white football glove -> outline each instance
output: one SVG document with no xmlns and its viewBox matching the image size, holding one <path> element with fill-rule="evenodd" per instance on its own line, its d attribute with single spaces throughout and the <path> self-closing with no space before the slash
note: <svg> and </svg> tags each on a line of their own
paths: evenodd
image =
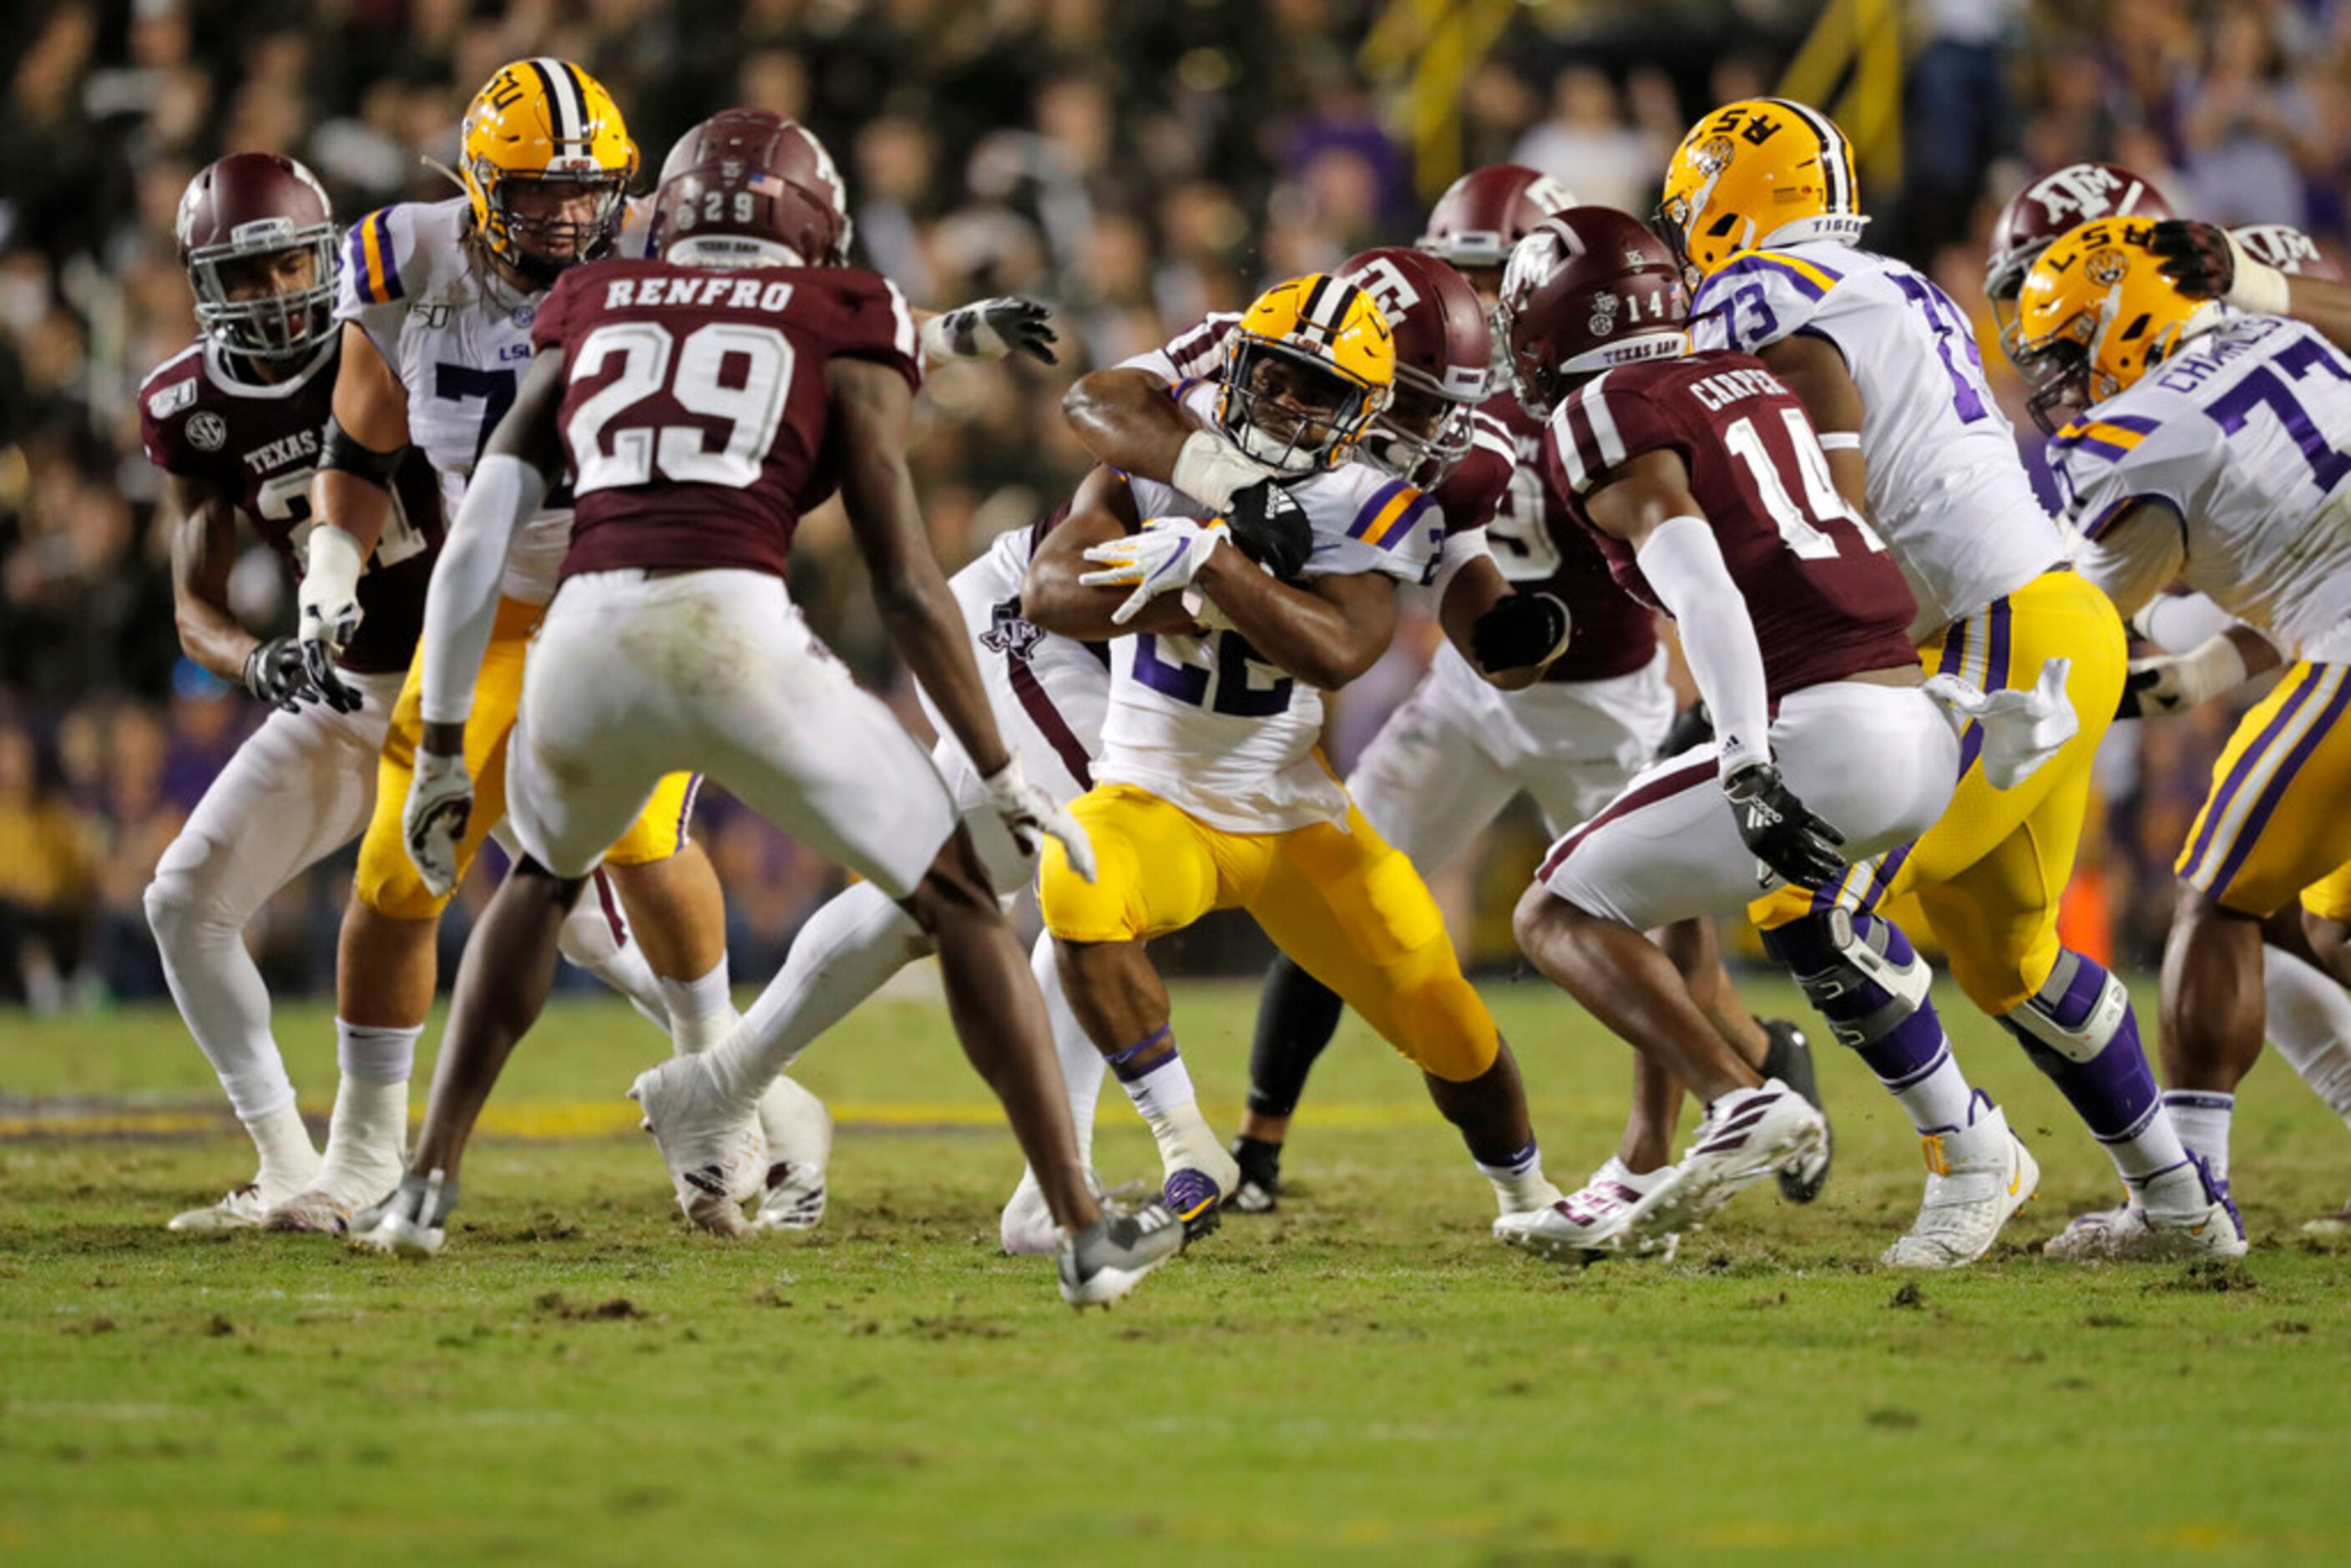
<svg viewBox="0 0 2351 1568">
<path fill-rule="evenodd" d="M 1146 520 L 1141 532 L 1088 548 L 1084 559 L 1102 564 L 1105 570 L 1081 574 L 1080 583 L 1085 586 L 1133 587 L 1134 591 L 1112 616 L 1114 624 L 1124 625 L 1157 595 L 1186 590 L 1219 543 L 1230 537 L 1221 519 L 1204 521 L 1182 517 L 1162 517 Z"/>
<path fill-rule="evenodd" d="M 309 530 L 306 565 L 298 590 L 298 638 L 305 667 L 320 697 L 336 712 L 356 712 L 361 701 L 359 694 L 340 680 L 334 663 L 356 634 L 363 616 L 356 594 L 366 555 L 353 537 L 337 527 L 322 524 Z"/>
<path fill-rule="evenodd" d="M 1024 855 L 1035 857 L 1049 837 L 1061 843 L 1071 868 L 1089 884 L 1096 880 L 1096 859 L 1085 830 L 1041 788 L 1028 782 L 1017 755 L 999 771 L 980 780 L 989 806 L 995 810 Z"/>
<path fill-rule="evenodd" d="M 421 749 L 416 752 L 411 786 L 402 812 L 402 831 L 408 852 L 427 889 L 439 898 L 454 891 L 457 879 L 457 851 L 467 827 L 474 804 L 474 785 L 463 757 L 444 755 Z"/>
</svg>

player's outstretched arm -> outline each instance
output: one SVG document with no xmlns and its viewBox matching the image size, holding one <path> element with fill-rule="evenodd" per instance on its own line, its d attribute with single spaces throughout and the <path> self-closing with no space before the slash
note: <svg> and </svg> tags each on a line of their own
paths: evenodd
<svg viewBox="0 0 2351 1568">
<path fill-rule="evenodd" d="M 1230 512 L 1238 491 L 1279 477 L 1276 470 L 1246 455 L 1224 434 L 1210 429 L 1170 395 L 1168 383 L 1146 370 L 1116 368 L 1090 372 L 1066 392 L 1062 409 L 1073 431 L 1099 462 L 1122 471 L 1168 483 L 1221 516 Z"/>
<path fill-rule="evenodd" d="M 1829 340 L 1799 331 L 1763 348 L 1758 354 L 1802 402 L 1827 455 L 1833 483 L 1857 517 L 1866 517 L 1867 470 L 1860 447 L 1860 434 L 1865 409 L 1842 352 Z"/>
<path fill-rule="evenodd" d="M 1073 496 L 1069 516 L 1046 537 L 1031 561 L 1022 588 L 1022 614 L 1045 631 L 1086 641 L 1102 641 L 1135 632 L 1196 634 L 1201 631 L 1176 592 L 1150 599 L 1122 622 L 1116 617 L 1135 598 L 1129 587 L 1088 584 L 1084 578 L 1102 575 L 1086 556 L 1089 549 L 1131 538 L 1142 527 L 1126 479 L 1108 467 L 1091 470 Z"/>
<path fill-rule="evenodd" d="M 306 544 L 304 568 L 298 593 L 298 632 L 309 677 L 324 700 L 343 712 L 356 709 L 360 699 L 335 676 L 333 663 L 360 625 L 357 582 L 391 516 L 392 479 L 409 439 L 404 388 L 362 329 L 346 323 L 332 404 L 310 498 L 315 522 Z"/>
<path fill-rule="evenodd" d="M 2351 285 L 2311 275 L 2290 275 L 2252 256 L 2229 230 L 2201 221 L 2175 219 L 2155 224 L 2148 248 L 2163 258 L 2162 270 L 2192 298 L 2218 299 L 2234 308 L 2251 313 L 2290 316 L 2309 325 L 2339 347 L 2351 349 Z"/>
<path fill-rule="evenodd" d="M 1834 847 L 1844 841 L 1835 829 L 1807 810 L 1780 779 L 1771 747 L 1768 685 L 1750 615 L 1703 511 L 1690 491 L 1687 471 L 1678 453 L 1657 449 L 1635 455 L 1586 499 L 1587 513 L 1600 529 L 1634 546 L 1642 574 L 1676 621 L 1687 664 L 1714 720 L 1719 777 L 1746 842 L 1762 865 L 1794 885 L 1815 887 L 1842 875 L 1847 867 Z"/>
</svg>

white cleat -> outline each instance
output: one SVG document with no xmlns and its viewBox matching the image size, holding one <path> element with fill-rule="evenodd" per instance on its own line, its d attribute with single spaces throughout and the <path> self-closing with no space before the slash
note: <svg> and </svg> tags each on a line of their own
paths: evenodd
<svg viewBox="0 0 2351 1568">
<path fill-rule="evenodd" d="M 1961 1268 L 1988 1253 L 2004 1224 L 2038 1193 L 2039 1166 L 1996 1106 L 1988 1106 L 1966 1129 L 1923 1134 L 1922 1145 L 1928 1175 L 1920 1209 L 1910 1229 L 1884 1250 L 1879 1262 L 1887 1267 L 1934 1270 Z"/>
<path fill-rule="evenodd" d="M 1680 1161 L 1663 1173 L 1624 1225 L 1622 1249 L 1640 1253 L 1661 1250 L 1681 1236 L 1703 1227 L 1708 1218 L 1740 1191 L 1777 1172 L 1802 1170 L 1815 1163 L 1829 1136 L 1823 1114 L 1776 1077 L 1753 1089 L 1733 1091 L 1714 1102 Z"/>
<path fill-rule="evenodd" d="M 999 1216 L 999 1241 L 1004 1253 L 1010 1256 L 1053 1256 L 1061 1248 L 1061 1235 L 1033 1173 L 1024 1168 L 1023 1176 Z M 1141 1183 L 1126 1182 L 1114 1193 L 1106 1189 L 1093 1168 L 1087 1167 L 1086 1179 L 1089 1191 L 1106 1207 L 1117 1200 L 1131 1199 L 1140 1194 Z"/>
<path fill-rule="evenodd" d="M 2351 1236 L 2351 1201 L 2346 1201 L 2342 1208 L 2332 1213 L 2316 1217 L 2304 1222 L 2300 1228 L 2304 1234 L 2326 1239 L 2335 1239 Z"/>
<path fill-rule="evenodd" d="M 2193 1200 L 2184 1208 L 2170 1210 L 2152 1208 L 2136 1197 L 2119 1207 L 2079 1216 L 2043 1248 L 2049 1257 L 2076 1262 L 2187 1260 L 2207 1257 L 2231 1259 L 2244 1256 L 2249 1249 L 2243 1226 L 2224 1183 L 2215 1182 L 2202 1166 L 2195 1167 L 2199 1180 Z"/>
<path fill-rule="evenodd" d="M 756 1113 L 768 1148 L 768 1162 L 751 1228 L 759 1230 L 809 1230 L 820 1226 L 827 1206 L 827 1172 L 833 1134 L 832 1119 L 820 1099 L 793 1080 L 779 1074 L 762 1093 Z"/>
<path fill-rule="evenodd" d="M 206 1207 L 183 1212 L 169 1220 L 167 1229 L 177 1232 L 213 1232 L 260 1228 L 272 1208 L 262 1197 L 258 1182 L 250 1182 L 227 1192 L 219 1201 Z"/>
<path fill-rule="evenodd" d="M 350 1231 L 353 1210 L 327 1191 L 313 1186 L 272 1207 L 265 1218 L 262 1228 L 272 1232 L 341 1236 Z"/>
<path fill-rule="evenodd" d="M 734 1104 L 718 1085 L 705 1055 L 677 1056 L 638 1076 L 628 1095 L 643 1108 L 644 1129 L 653 1134 L 670 1175 L 681 1210 L 695 1227 L 722 1236 L 743 1237 L 753 1233 L 739 1207 L 745 1199 L 763 1192 L 769 1161 L 766 1140 L 755 1113 Z"/>
<path fill-rule="evenodd" d="M 457 1202 L 457 1186 L 445 1182 L 443 1172 L 437 1168 L 423 1178 L 404 1175 L 398 1189 L 381 1203 L 361 1211 L 355 1218 L 350 1241 L 357 1248 L 413 1260 L 429 1260 L 436 1256 L 445 1243 L 446 1223 Z"/>
<path fill-rule="evenodd" d="M 1580 1189 L 1547 1206 L 1504 1214 L 1493 1222 L 1493 1235 L 1502 1244 L 1531 1251 L 1555 1261 L 1587 1261 L 1624 1252 L 1632 1224 L 1653 1197 L 1657 1172 L 1646 1178 L 1633 1176 L 1614 1155 Z M 1649 1249 L 1669 1260 L 1677 1247 L 1678 1235 L 1668 1235 Z"/>
</svg>

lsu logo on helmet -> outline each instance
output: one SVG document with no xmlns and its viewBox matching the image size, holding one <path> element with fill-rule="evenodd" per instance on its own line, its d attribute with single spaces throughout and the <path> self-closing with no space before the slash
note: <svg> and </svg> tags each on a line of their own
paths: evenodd
<svg viewBox="0 0 2351 1568">
<path fill-rule="evenodd" d="M 2020 294 L 2017 329 L 2019 367 L 2036 386 L 2029 405 L 2038 424 L 2052 432 L 2060 412 L 2091 407 L 2126 391 L 2218 318 L 2220 306 L 2181 294 L 2147 246 L 2154 225 L 2144 221 L 2111 217 L 2081 225 L 2057 239 L 2033 262 Z"/>
<path fill-rule="evenodd" d="M 566 267 L 607 253 L 619 236 L 627 187 L 639 169 L 639 155 L 616 103 L 597 79 L 571 62 L 546 57 L 515 61 L 502 68 L 473 99 L 463 121 L 460 175 L 471 203 L 475 231 L 491 254 L 538 287 L 546 287 Z M 588 216 L 567 215 L 580 196 L 591 203 Z"/>
<path fill-rule="evenodd" d="M 1852 149 L 1843 133 L 1825 114 L 1790 99 L 1753 99 L 1727 104 L 1698 121 L 1687 133 L 1669 164 L 1657 216 L 1660 225 L 1686 263 L 1708 275 L 1740 254 L 1766 245 L 1815 239 L 1856 241 L 1868 220 L 1859 213 Z"/>
<path fill-rule="evenodd" d="M 1313 273 L 1275 285 L 1252 302 L 1228 340 L 1217 410 L 1218 422 L 1248 454 L 1286 473 L 1301 474 L 1333 465 L 1348 457 L 1374 416 L 1387 406 L 1395 379 L 1396 358 L 1390 325 L 1369 294 L 1337 277 Z"/>
</svg>

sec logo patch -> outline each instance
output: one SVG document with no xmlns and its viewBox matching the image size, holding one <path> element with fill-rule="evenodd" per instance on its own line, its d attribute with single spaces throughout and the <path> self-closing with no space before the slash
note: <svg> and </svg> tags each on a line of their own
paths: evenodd
<svg viewBox="0 0 2351 1568">
<path fill-rule="evenodd" d="M 212 452 L 220 450 L 226 441 L 227 432 L 225 422 L 218 413 L 203 410 L 190 418 L 185 428 L 186 438 L 192 445 L 202 451 Z"/>
</svg>

